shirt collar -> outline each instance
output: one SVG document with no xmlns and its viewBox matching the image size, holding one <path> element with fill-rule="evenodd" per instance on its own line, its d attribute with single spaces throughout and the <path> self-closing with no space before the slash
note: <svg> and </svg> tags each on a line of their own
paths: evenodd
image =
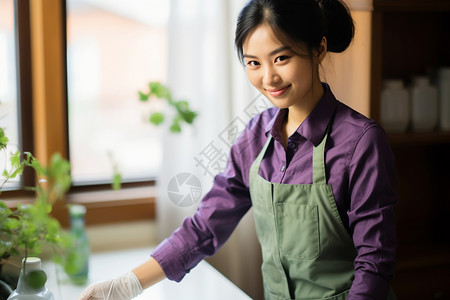
<svg viewBox="0 0 450 300">
<path fill-rule="evenodd" d="M 328 84 L 322 83 L 324 90 L 324 95 L 322 98 L 313 110 L 297 129 L 298 134 L 311 141 L 314 146 L 317 146 L 322 140 L 326 132 L 326 130 L 334 113 L 336 106 L 336 100 Z M 266 136 L 269 132 L 276 139 L 281 139 L 281 126 L 286 117 L 287 109 L 278 109 L 278 111 L 266 126 Z"/>
</svg>

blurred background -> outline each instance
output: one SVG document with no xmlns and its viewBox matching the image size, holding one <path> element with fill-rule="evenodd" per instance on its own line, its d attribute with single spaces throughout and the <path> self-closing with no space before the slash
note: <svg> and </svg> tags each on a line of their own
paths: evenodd
<svg viewBox="0 0 450 300">
<path fill-rule="evenodd" d="M 55 151 L 70 159 L 72 186 L 65 202 L 82 204 L 87 207 L 86 222 L 93 252 L 139 247 L 152 247 L 178 227 L 183 218 L 194 213 L 197 203 L 187 206 L 176 205 L 168 196 L 169 182 L 183 172 L 199 179 L 201 196 L 210 189 L 214 175 L 223 170 L 231 144 L 250 118 L 270 105 L 248 84 L 244 69 L 238 61 L 233 42 L 236 17 L 245 0 L 38 0 L 32 1 L 0 0 L 0 124 L 10 139 L 9 150 L 32 151 L 44 164 Z M 386 129 L 396 160 L 398 179 L 396 187 L 399 197 L 397 209 L 398 260 L 397 273 L 392 285 L 400 299 L 450 299 L 450 193 L 448 189 L 450 158 L 450 0 L 348 0 L 356 26 L 356 36 L 350 48 L 342 54 L 330 54 L 323 64 L 322 75 L 340 101 L 381 123 Z M 207 260 L 254 299 L 262 299 L 262 285 L 260 271 L 261 258 L 250 210 L 221 251 Z M 147 92 L 149 82 L 161 82 L 169 87 L 173 98 L 187 101 L 198 116 L 193 125 L 183 125 L 180 133 L 171 133 L 167 121 L 157 128 L 149 122 L 150 113 L 157 111 L 167 112 L 167 104 L 160 100 L 140 101 L 138 91 Z M 23 187 L 34 185 L 34 174 L 25 173 L 22 177 L 7 183 L 1 196 L 12 207 L 31 196 Z M 63 203 L 53 212 L 63 225 L 68 226 L 68 214 Z M 116 192 L 111 187 L 115 171 L 122 175 L 122 188 Z M 0 155 L 0 170 L 7 167 L 8 151 Z"/>
</svg>

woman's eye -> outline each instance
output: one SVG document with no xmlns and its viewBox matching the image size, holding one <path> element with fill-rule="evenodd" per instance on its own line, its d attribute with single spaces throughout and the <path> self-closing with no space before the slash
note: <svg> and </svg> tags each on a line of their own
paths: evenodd
<svg viewBox="0 0 450 300">
<path fill-rule="evenodd" d="M 290 57 L 288 56 L 283 55 L 285 56 L 280 56 L 275 59 L 275 62 L 281 62 L 286 60 Z"/>
<path fill-rule="evenodd" d="M 254 67 L 259 65 L 260 64 L 256 61 L 249 61 L 248 60 L 247 65 Z"/>
</svg>

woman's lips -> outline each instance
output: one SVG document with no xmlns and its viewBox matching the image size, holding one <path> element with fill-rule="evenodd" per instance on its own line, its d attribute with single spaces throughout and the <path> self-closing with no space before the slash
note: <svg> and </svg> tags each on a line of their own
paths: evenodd
<svg viewBox="0 0 450 300">
<path fill-rule="evenodd" d="M 289 85 L 285 87 L 280 89 L 275 89 L 267 90 L 267 91 L 270 95 L 274 97 L 278 97 L 282 95 L 287 91 L 290 86 L 291 85 Z"/>
</svg>

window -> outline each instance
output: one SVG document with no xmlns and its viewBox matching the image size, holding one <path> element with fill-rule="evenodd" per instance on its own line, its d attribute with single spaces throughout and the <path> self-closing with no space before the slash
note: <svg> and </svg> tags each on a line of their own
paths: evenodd
<svg viewBox="0 0 450 300">
<path fill-rule="evenodd" d="M 134 0 L 130 1 L 114 0 L 66 0 L 67 30 L 67 74 L 69 154 L 72 167 L 72 177 L 74 186 L 111 182 L 114 165 L 118 168 L 124 181 L 136 181 L 152 179 L 156 176 L 162 154 L 159 131 L 150 125 L 147 119 L 149 115 L 149 104 L 139 102 L 138 91 L 147 89 L 147 84 L 151 81 L 165 81 L 167 69 L 167 26 L 169 11 L 169 0 Z"/>
<path fill-rule="evenodd" d="M 5 168 L 10 170 L 10 154 L 16 152 L 20 147 L 20 137 L 19 114 L 20 109 L 18 95 L 18 78 L 16 52 L 16 35 L 17 27 L 15 24 L 15 14 L 14 1 L 8 0 L 0 0 L 0 127 L 4 129 L 6 134 L 9 139 L 9 143 L 6 150 L 0 152 L 0 168 L 1 174 Z M 2 190 L 12 190 L 19 189 L 21 185 L 21 178 L 16 178 L 7 181 L 2 187 Z M 0 173 L 0 185 L 4 183 L 5 179 Z"/>
<path fill-rule="evenodd" d="M 9 128 L 7 134 L 15 145 L 19 144 L 22 151 L 30 151 L 45 166 L 53 153 L 59 152 L 63 157 L 67 157 L 68 132 L 67 125 L 65 52 L 66 46 L 64 36 L 65 0 L 38 0 L 34 1 L 0 0 L 0 36 L 6 36 L 6 49 L 0 55 L 0 88 L 2 97 L 0 107 L 0 126 Z M 87 223 L 92 224 L 140 220 L 154 218 L 154 189 L 149 185 L 136 187 L 132 186 L 119 192 L 102 191 L 96 186 L 81 191 L 77 190 L 69 192 L 66 199 L 69 203 L 82 203 L 88 208 Z M 33 193 L 23 189 L 24 186 L 32 186 L 35 182 L 35 175 L 31 170 L 27 175 L 26 171 L 21 179 L 8 189 L 15 190 L 2 193 L 2 200 L 7 200 L 7 204 L 13 208 L 16 204 L 35 200 Z M 63 226 L 68 226 L 67 209 L 64 203 L 57 203 L 53 209 L 52 214 L 61 221 Z M 131 78 L 134 74 L 124 74 L 124 80 Z M 3 167 L 4 156 L 0 159 L 0 172 Z M 7 51 L 7 65 L 3 55 Z M 5 76 L 8 84 L 6 89 Z M 4 42 L 1 49 L 5 49 Z M 92 1 L 99 4 L 101 1 Z M 152 77 L 145 80 L 154 80 Z M 14 73 L 4 73 L 11 72 L 12 67 Z M 2 117 L 8 114 L 8 118 Z"/>
</svg>

